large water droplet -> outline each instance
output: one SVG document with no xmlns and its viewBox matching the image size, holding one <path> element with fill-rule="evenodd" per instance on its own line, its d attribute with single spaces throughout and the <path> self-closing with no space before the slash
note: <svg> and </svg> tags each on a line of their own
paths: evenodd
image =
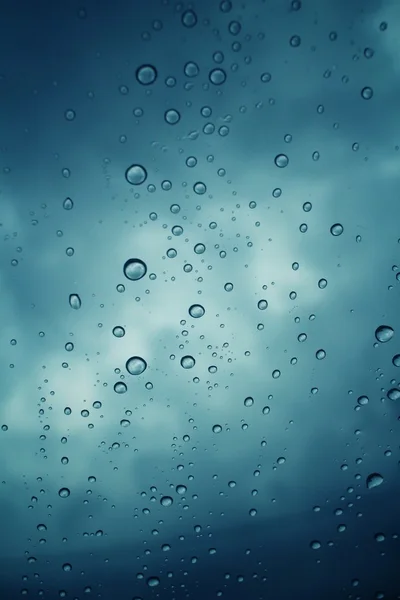
<svg viewBox="0 0 400 600">
<path fill-rule="evenodd" d="M 205 313 L 205 310 L 203 306 L 198 304 L 195 304 L 191 305 L 188 312 L 193 318 L 198 318 L 202 317 Z"/>
<path fill-rule="evenodd" d="M 164 116 L 165 120 L 168 124 L 174 125 L 174 124 L 178 123 L 181 117 L 179 112 L 175 109 L 170 109 L 165 112 Z"/>
<path fill-rule="evenodd" d="M 157 69 L 153 66 L 148 64 L 144 64 L 139 67 L 136 71 L 136 78 L 139 83 L 143 85 L 149 85 L 155 82 L 157 78 Z"/>
<path fill-rule="evenodd" d="M 115 326 L 112 331 L 113 335 L 118 338 L 120 338 L 124 336 L 125 334 L 125 329 L 121 326 Z"/>
<path fill-rule="evenodd" d="M 169 507 L 173 504 L 173 500 L 172 497 L 168 496 L 163 496 L 160 501 L 161 505 L 165 507 Z"/>
<path fill-rule="evenodd" d="M 114 384 L 114 391 L 118 394 L 123 394 L 127 392 L 127 386 L 124 382 L 120 381 Z"/>
<path fill-rule="evenodd" d="M 205 194 L 207 189 L 205 184 L 202 182 L 196 182 L 193 187 L 193 189 L 196 194 L 201 195 Z"/>
<path fill-rule="evenodd" d="M 195 364 L 195 360 L 192 356 L 188 355 L 187 355 L 183 357 L 182 357 L 180 362 L 181 366 L 185 369 L 189 369 L 193 368 Z"/>
<path fill-rule="evenodd" d="M 129 358 L 126 363 L 126 370 L 132 375 L 139 375 L 143 373 L 146 369 L 147 365 L 146 361 L 142 358 L 138 356 L 134 356 L 130 358 Z"/>
<path fill-rule="evenodd" d="M 369 490 L 370 489 L 380 486 L 383 482 L 384 480 L 382 476 L 378 473 L 371 473 L 366 479 L 366 486 Z"/>
<path fill-rule="evenodd" d="M 63 204 L 63 208 L 66 210 L 70 210 L 72 209 L 74 204 L 71 198 L 67 197 L 64 201 Z"/>
<path fill-rule="evenodd" d="M 192 10 L 187 10 L 182 14 L 181 21 L 184 26 L 188 28 L 191 28 L 195 26 L 197 22 L 197 17 L 196 13 Z"/>
<path fill-rule="evenodd" d="M 70 493 L 70 490 L 68 488 L 64 487 L 60 489 L 58 493 L 61 498 L 65 498 L 69 497 Z"/>
<path fill-rule="evenodd" d="M 289 159 L 287 155 L 283 154 L 279 154 L 275 157 L 274 161 L 276 166 L 280 168 L 285 168 L 289 163 Z"/>
<path fill-rule="evenodd" d="M 400 390 L 396 388 L 392 388 L 387 392 L 387 396 L 390 400 L 395 401 L 396 401 L 400 400 Z"/>
<path fill-rule="evenodd" d="M 332 225 L 330 229 L 331 234 L 334 236 L 340 236 L 343 232 L 343 226 L 339 223 L 335 223 L 337 224 Z"/>
<path fill-rule="evenodd" d="M 222 428 L 221 425 L 217 424 L 215 424 L 212 428 L 213 433 L 218 433 L 222 432 Z"/>
<path fill-rule="evenodd" d="M 141 259 L 135 258 L 131 258 L 126 261 L 123 268 L 124 273 L 127 278 L 133 281 L 136 281 L 144 277 L 147 271 L 147 267 L 145 263 Z"/>
<path fill-rule="evenodd" d="M 177 493 L 180 495 L 184 495 L 186 493 L 187 489 L 188 488 L 184 485 L 178 485 L 176 488 Z"/>
<path fill-rule="evenodd" d="M 380 325 L 375 331 L 375 336 L 378 342 L 382 343 L 386 343 L 387 342 L 393 337 L 394 333 L 394 331 L 392 327 L 385 325 Z"/>
<path fill-rule="evenodd" d="M 400 367 L 400 354 L 397 354 L 393 356 L 392 361 L 393 365 L 397 367 Z"/>
<path fill-rule="evenodd" d="M 159 585 L 160 584 L 160 580 L 158 577 L 152 576 L 147 579 L 147 585 L 150 587 L 155 587 Z"/>
<path fill-rule="evenodd" d="M 82 304 L 81 301 L 81 300 L 78 294 L 70 294 L 69 297 L 69 301 L 70 307 L 76 310 L 80 309 Z"/>
<path fill-rule="evenodd" d="M 133 164 L 127 169 L 125 173 L 125 177 L 128 182 L 133 185 L 141 185 L 147 178 L 147 173 L 146 169 L 142 166 L 138 164 Z"/>
<path fill-rule="evenodd" d="M 362 98 L 368 100 L 372 98 L 373 96 L 373 90 L 371 87 L 367 86 L 361 90 L 361 94 Z"/>
<path fill-rule="evenodd" d="M 216 85 L 220 85 L 224 83 L 226 79 L 226 74 L 224 70 L 220 68 L 216 68 L 212 70 L 211 70 L 209 74 L 209 79 L 212 84 Z"/>
</svg>

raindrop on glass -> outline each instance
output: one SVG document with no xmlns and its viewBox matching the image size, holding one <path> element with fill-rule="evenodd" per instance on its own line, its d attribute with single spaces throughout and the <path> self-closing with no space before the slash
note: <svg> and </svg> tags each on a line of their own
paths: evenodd
<svg viewBox="0 0 400 600">
<path fill-rule="evenodd" d="M 123 271 L 125 275 L 129 280 L 136 281 L 142 278 L 146 275 L 147 270 L 147 266 L 141 259 L 135 258 L 131 258 L 126 261 L 123 268 Z"/>
<path fill-rule="evenodd" d="M 81 307 L 81 300 L 78 294 L 70 294 L 69 297 L 69 303 L 70 307 L 76 310 L 80 309 Z"/>
<path fill-rule="evenodd" d="M 155 67 L 151 65 L 146 64 L 139 67 L 136 72 L 136 78 L 139 83 L 143 85 L 149 85 L 155 82 L 157 78 L 157 71 Z"/>
<path fill-rule="evenodd" d="M 392 327 L 385 325 L 380 325 L 375 331 L 375 337 L 379 343 L 385 343 L 389 341 L 393 337 L 394 333 L 394 331 Z"/>
<path fill-rule="evenodd" d="M 147 178 L 147 172 L 143 166 L 137 164 L 133 164 L 127 169 L 125 173 L 125 177 L 128 182 L 133 185 L 141 185 Z"/>
<path fill-rule="evenodd" d="M 146 369 L 147 365 L 146 361 L 142 358 L 138 356 L 134 356 L 130 358 L 129 358 L 126 363 L 126 370 L 132 375 L 139 375 L 143 373 Z"/>
</svg>

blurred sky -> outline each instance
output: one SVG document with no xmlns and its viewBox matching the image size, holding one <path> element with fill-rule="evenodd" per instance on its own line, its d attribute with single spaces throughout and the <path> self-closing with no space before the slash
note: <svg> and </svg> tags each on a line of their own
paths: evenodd
<svg viewBox="0 0 400 600">
<path fill-rule="evenodd" d="M 387 392 L 397 386 L 399 280 L 399 94 L 400 6 L 393 1 L 269 0 L 182 3 L 90 0 L 84 4 L 5 0 L 2 4 L 0 28 L 1 157 L 0 166 L 0 377 L 0 524 L 0 590 L 3 598 L 38 597 L 160 598 L 267 597 L 399 598 L 399 402 L 388 399 Z M 132 257 L 144 262 L 148 270 L 141 280 L 128 280 L 122 267 Z M 148 178 L 134 186 L 124 176 L 131 165 L 142 165 Z M 148 363 L 142 375 L 130 375 L 125 362 L 136 355 Z M 137 70 L 145 64 L 157 69 L 155 82 L 142 86 Z M 394 336 L 380 344 L 374 334 L 379 325 L 391 326 Z M 365 483 L 371 472 L 380 474 L 384 482 L 370 490 Z M 203 306 L 205 315 L 194 319 L 188 312 L 193 303 Z M 79 294 L 81 308 L 71 308 L 70 294 Z M 214 69 L 222 69 L 225 82 L 216 86 Z M 196 360 L 191 370 L 180 365 L 186 355 Z M 171 110 L 179 112 L 177 124 L 167 122 Z M 114 390 L 118 381 L 128 387 L 123 395 Z M 162 496 L 172 496 L 173 506 L 162 506 Z M 112 334 L 115 327 L 124 327 L 123 338 Z M 59 489 L 67 487 L 71 495 L 60 498 Z"/>
</svg>

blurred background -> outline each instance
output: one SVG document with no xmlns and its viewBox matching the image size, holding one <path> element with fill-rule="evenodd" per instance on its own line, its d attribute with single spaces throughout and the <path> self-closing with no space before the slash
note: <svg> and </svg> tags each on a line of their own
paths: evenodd
<svg viewBox="0 0 400 600">
<path fill-rule="evenodd" d="M 400 5 L 394 0 L 209 0 L 193 3 L 152 0 L 88 0 L 84 3 L 17 0 L 2 0 L 0 27 L 0 530 L 0 598 L 200 599 L 335 598 L 400 598 L 399 426 L 400 144 Z"/>
</svg>

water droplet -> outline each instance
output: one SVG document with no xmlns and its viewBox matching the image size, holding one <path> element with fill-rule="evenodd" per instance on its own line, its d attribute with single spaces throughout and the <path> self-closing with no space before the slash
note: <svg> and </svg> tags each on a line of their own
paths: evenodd
<svg viewBox="0 0 400 600">
<path fill-rule="evenodd" d="M 233 35 L 237 35 L 240 33 L 241 29 L 241 24 L 237 21 L 231 21 L 228 26 L 228 31 Z"/>
<path fill-rule="evenodd" d="M 310 546 L 313 550 L 317 550 L 321 548 L 321 544 L 320 542 L 315 540 L 311 542 Z"/>
<path fill-rule="evenodd" d="M 325 358 L 326 357 L 326 353 L 323 349 L 319 349 L 316 353 L 316 358 L 319 360 L 321 360 Z"/>
<path fill-rule="evenodd" d="M 165 507 L 169 507 L 173 504 L 173 500 L 172 497 L 168 496 L 163 496 L 160 501 L 161 505 Z"/>
<path fill-rule="evenodd" d="M 327 287 L 327 283 L 328 283 L 326 279 L 322 278 L 318 281 L 318 287 L 321 289 L 325 289 Z"/>
<path fill-rule="evenodd" d="M 74 254 L 74 249 L 72 247 L 68 247 L 66 250 L 66 253 L 68 257 L 72 257 Z"/>
<path fill-rule="evenodd" d="M 217 434 L 222 432 L 222 428 L 221 425 L 217 424 L 215 424 L 212 428 L 213 433 L 216 433 Z"/>
<path fill-rule="evenodd" d="M 270 407 L 268 406 L 264 406 L 262 410 L 262 413 L 265 415 L 270 413 Z"/>
<path fill-rule="evenodd" d="M 394 335 L 394 331 L 392 327 L 385 325 L 380 325 L 375 331 L 375 337 L 379 343 L 385 343 L 389 341 Z"/>
<path fill-rule="evenodd" d="M 259 310 L 264 310 L 268 307 L 268 303 L 267 300 L 263 299 L 260 299 L 257 305 Z"/>
<path fill-rule="evenodd" d="M 168 124 L 174 125 L 174 124 L 178 123 L 181 117 L 179 112 L 175 109 L 170 109 L 165 112 L 164 116 L 165 120 Z"/>
<path fill-rule="evenodd" d="M 368 404 L 369 400 L 370 399 L 366 396 L 364 395 L 359 397 L 358 397 L 357 401 L 359 405 L 363 406 Z"/>
<path fill-rule="evenodd" d="M 288 165 L 289 161 L 289 159 L 287 155 L 283 154 L 277 154 L 274 160 L 276 166 L 280 168 L 284 168 Z"/>
<path fill-rule="evenodd" d="M 60 489 L 58 493 L 61 498 L 66 498 L 70 496 L 70 490 L 68 488 L 64 487 Z"/>
<path fill-rule="evenodd" d="M 393 365 L 397 367 L 400 367 L 400 354 L 397 354 L 393 356 L 392 361 Z"/>
<path fill-rule="evenodd" d="M 112 331 L 113 335 L 118 338 L 120 338 L 124 336 L 125 334 L 125 329 L 121 326 L 115 326 Z"/>
<path fill-rule="evenodd" d="M 181 21 L 182 23 L 185 27 L 190 28 L 194 27 L 197 23 L 197 17 L 196 13 L 192 10 L 191 11 L 190 9 L 185 11 L 182 15 Z"/>
<path fill-rule="evenodd" d="M 205 184 L 202 182 L 196 182 L 193 187 L 193 189 L 196 194 L 201 195 L 205 194 L 207 189 Z"/>
<path fill-rule="evenodd" d="M 194 367 L 195 365 L 195 360 L 192 356 L 188 355 L 187 355 L 183 357 L 182 357 L 180 362 L 181 366 L 185 369 L 190 369 Z"/>
<path fill-rule="evenodd" d="M 199 243 L 194 246 L 194 252 L 197 254 L 202 254 L 205 252 L 206 248 L 204 244 L 200 243 Z"/>
<path fill-rule="evenodd" d="M 126 363 L 126 370 L 132 375 L 139 375 L 143 373 L 146 369 L 147 365 L 146 361 L 142 358 L 138 356 L 134 356 L 130 358 L 129 358 Z"/>
<path fill-rule="evenodd" d="M 301 42 L 301 40 L 300 36 L 296 35 L 293 35 L 290 39 L 290 44 L 292 47 L 296 47 L 300 46 Z"/>
<path fill-rule="evenodd" d="M 70 294 L 69 297 L 69 301 L 70 307 L 76 310 L 80 309 L 81 307 L 81 300 L 78 294 Z"/>
<path fill-rule="evenodd" d="M 190 316 L 194 318 L 198 318 L 202 317 L 205 313 L 205 310 L 203 306 L 198 304 L 195 304 L 191 305 L 188 312 L 189 312 Z"/>
<path fill-rule="evenodd" d="M 114 391 L 118 394 L 123 394 L 127 392 L 127 386 L 124 382 L 120 381 L 114 384 Z"/>
<path fill-rule="evenodd" d="M 178 485 L 176 488 L 177 493 L 180 495 L 184 495 L 186 493 L 187 489 L 188 488 L 184 485 Z"/>
<path fill-rule="evenodd" d="M 157 78 L 157 69 L 153 66 L 148 64 L 144 64 L 139 67 L 136 71 L 136 78 L 139 83 L 146 86 L 154 83 Z"/>
<path fill-rule="evenodd" d="M 211 70 L 209 74 L 209 79 L 212 84 L 217 85 L 222 85 L 226 80 L 226 74 L 224 70 L 220 68 L 216 68 L 212 70 Z"/>
<path fill-rule="evenodd" d="M 146 169 L 142 166 L 137 164 L 133 164 L 127 169 L 125 173 L 125 177 L 128 182 L 133 185 L 141 185 L 147 178 L 147 173 Z"/>
<path fill-rule="evenodd" d="M 330 229 L 331 234 L 334 236 L 340 236 L 343 232 L 343 226 L 339 223 L 335 223 L 337 224 L 332 225 Z"/>
<path fill-rule="evenodd" d="M 272 373 L 272 377 L 275 379 L 279 378 L 281 374 L 280 370 L 279 369 L 275 369 Z"/>
<path fill-rule="evenodd" d="M 371 87 L 367 86 L 361 90 L 361 94 L 362 98 L 368 100 L 372 98 L 373 96 L 373 90 Z"/>
<path fill-rule="evenodd" d="M 370 489 L 380 486 L 383 482 L 384 480 L 382 476 L 378 473 L 371 473 L 366 479 L 366 486 L 369 490 Z"/>
<path fill-rule="evenodd" d="M 150 587 L 155 587 L 159 585 L 160 584 L 160 580 L 158 577 L 152 576 L 154 577 L 149 577 L 147 580 L 147 585 Z"/>
<path fill-rule="evenodd" d="M 249 407 L 253 406 L 254 402 L 254 399 L 251 397 L 246 397 L 244 401 L 244 405 L 245 407 Z"/>
<path fill-rule="evenodd" d="M 64 563 L 62 566 L 63 571 L 68 572 L 70 572 L 72 569 L 72 565 L 69 563 Z"/>
<path fill-rule="evenodd" d="M 396 401 L 400 400 L 400 390 L 396 388 L 392 388 L 387 392 L 387 396 L 390 400 L 395 401 Z"/>
<path fill-rule="evenodd" d="M 188 77 L 196 77 L 199 73 L 199 67 L 196 62 L 190 61 L 185 64 L 184 69 L 184 74 Z"/>
<path fill-rule="evenodd" d="M 141 259 L 135 258 L 131 258 L 126 261 L 123 268 L 123 271 L 125 275 L 129 280 L 136 281 L 142 278 L 146 275 L 147 271 L 147 267 L 145 263 Z"/>
<path fill-rule="evenodd" d="M 63 204 L 63 208 L 66 210 L 70 210 L 73 208 L 74 204 L 71 198 L 67 197 L 64 201 Z"/>
<path fill-rule="evenodd" d="M 64 114 L 65 115 L 65 119 L 69 121 L 73 121 L 75 119 L 76 115 L 75 111 L 72 109 L 67 109 Z"/>
</svg>

